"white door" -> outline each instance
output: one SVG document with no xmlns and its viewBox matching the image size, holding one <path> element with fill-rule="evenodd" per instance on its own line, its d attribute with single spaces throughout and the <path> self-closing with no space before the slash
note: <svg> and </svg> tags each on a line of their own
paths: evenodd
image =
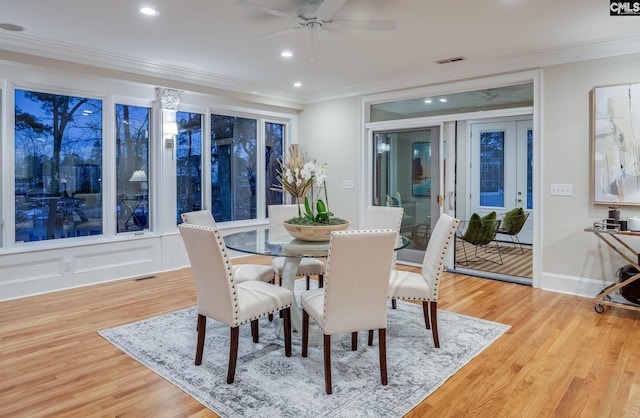
<svg viewBox="0 0 640 418">
<path fill-rule="evenodd" d="M 532 119 L 495 122 L 471 123 L 470 210 L 482 215 L 494 211 L 502 213 L 517 207 L 522 207 L 529 215 L 527 222 L 518 236 L 519 240 L 523 243 L 531 244 L 533 237 L 532 170 L 533 164 L 532 145 Z"/>
</svg>

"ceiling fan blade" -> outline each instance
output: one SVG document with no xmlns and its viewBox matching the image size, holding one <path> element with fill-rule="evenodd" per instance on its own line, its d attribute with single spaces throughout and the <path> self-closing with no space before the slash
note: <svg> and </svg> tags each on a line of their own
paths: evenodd
<svg viewBox="0 0 640 418">
<path fill-rule="evenodd" d="M 327 30 L 316 30 L 318 31 L 313 31 L 313 35 L 317 35 L 318 40 L 327 50 L 334 51 L 339 49 L 338 45 L 335 39 L 331 33 Z"/>
<path fill-rule="evenodd" d="M 397 22 L 390 20 L 337 20 L 329 22 L 325 22 L 329 27 L 337 29 L 345 29 L 368 30 L 395 30 L 397 27 Z"/>
<path fill-rule="evenodd" d="M 265 33 L 258 35 L 258 37 L 263 38 L 267 38 L 285 34 L 297 31 L 303 29 L 302 27 L 288 27 L 290 28 L 286 28 L 277 30 L 270 32 Z"/>
<path fill-rule="evenodd" d="M 323 21 L 330 21 L 335 13 L 343 6 L 346 0 L 323 0 L 314 13 L 315 17 Z"/>
<path fill-rule="evenodd" d="M 249 1 L 243 0 L 237 0 L 236 3 L 241 6 L 246 8 L 255 10 L 275 16 L 280 17 L 284 17 L 292 19 L 298 19 L 298 17 L 278 10 L 265 7 Z"/>
</svg>

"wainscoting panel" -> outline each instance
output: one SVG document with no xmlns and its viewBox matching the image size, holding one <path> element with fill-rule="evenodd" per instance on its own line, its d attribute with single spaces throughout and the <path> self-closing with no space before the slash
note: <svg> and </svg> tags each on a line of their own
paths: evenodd
<svg viewBox="0 0 640 418">
<path fill-rule="evenodd" d="M 160 272 L 162 268 L 162 236 L 153 236 L 147 238 L 118 241 L 37 251 L 26 253 L 4 254 L 0 256 L 0 300 L 13 299 L 70 288 L 123 279 Z"/>
</svg>

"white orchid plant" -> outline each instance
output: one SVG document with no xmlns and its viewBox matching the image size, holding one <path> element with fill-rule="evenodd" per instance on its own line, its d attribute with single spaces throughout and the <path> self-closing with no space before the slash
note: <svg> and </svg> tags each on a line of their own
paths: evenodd
<svg viewBox="0 0 640 418">
<path fill-rule="evenodd" d="M 274 190 L 289 193 L 295 198 L 298 205 L 298 218 L 292 219 L 293 223 L 326 224 L 339 224 L 347 221 L 332 217 L 333 213 L 329 211 L 328 198 L 326 187 L 326 164 L 320 164 L 313 160 L 307 160 L 296 144 L 289 146 L 289 151 L 285 161 L 279 161 L 280 167 L 277 179 L 280 184 L 274 186 Z M 304 203 L 304 213 L 301 207 L 301 198 Z M 324 193 L 324 200 L 319 197 Z"/>
</svg>

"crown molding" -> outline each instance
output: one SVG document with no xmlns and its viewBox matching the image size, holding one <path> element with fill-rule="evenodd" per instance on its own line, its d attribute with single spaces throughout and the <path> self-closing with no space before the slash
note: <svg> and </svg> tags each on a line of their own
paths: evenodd
<svg viewBox="0 0 640 418">
<path fill-rule="evenodd" d="M 359 96 L 427 86 L 500 74 L 525 71 L 574 62 L 640 53 L 640 35 L 628 35 L 578 43 L 540 50 L 529 51 L 519 54 L 505 56 L 504 59 L 481 65 L 474 64 L 472 60 L 456 62 L 440 66 L 434 71 L 430 71 L 427 75 L 423 72 L 393 80 L 373 80 L 358 84 L 323 92 L 317 95 L 308 95 L 304 97 L 304 103 L 310 103 L 350 96 Z"/>
<path fill-rule="evenodd" d="M 280 101 L 298 103 L 302 101 L 302 95 L 290 94 L 248 81 L 196 69 L 174 65 L 143 60 L 138 58 L 77 45 L 23 35 L 2 34 L 0 36 L 0 48 L 12 52 L 79 64 L 142 75 L 159 77 L 231 91 L 250 95 L 257 98 L 263 97 Z"/>
<path fill-rule="evenodd" d="M 238 93 L 249 99 L 260 102 L 291 103 L 291 107 L 300 108 L 300 104 L 400 90 L 518 71 L 522 71 L 593 59 L 640 53 L 640 35 L 621 36 L 578 43 L 540 50 L 535 50 L 506 56 L 501 60 L 495 60 L 490 63 L 480 64 L 467 60 L 439 66 L 427 74 L 423 72 L 392 79 L 379 79 L 305 95 L 288 93 L 244 80 L 200 70 L 162 63 L 151 62 L 128 56 L 24 35 L 0 34 L 0 48 L 17 53 L 37 56 L 62 61 L 148 76 L 154 76 Z"/>
</svg>

